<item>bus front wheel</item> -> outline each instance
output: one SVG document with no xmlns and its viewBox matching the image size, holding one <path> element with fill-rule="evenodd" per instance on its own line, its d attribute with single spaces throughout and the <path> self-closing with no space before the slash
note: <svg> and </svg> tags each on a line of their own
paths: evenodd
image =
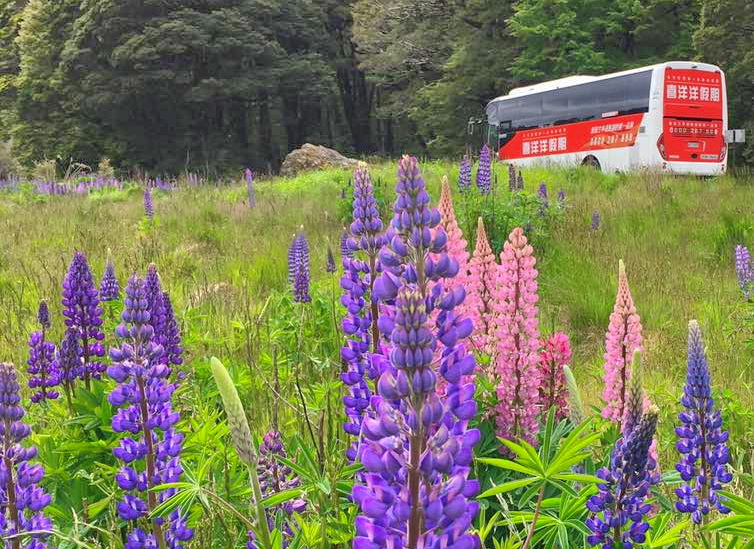
<svg viewBox="0 0 754 549">
<path fill-rule="evenodd" d="M 582 166 L 589 167 L 601 172 L 601 167 L 599 161 L 594 155 L 589 155 L 584 158 L 582 162 Z"/>
</svg>

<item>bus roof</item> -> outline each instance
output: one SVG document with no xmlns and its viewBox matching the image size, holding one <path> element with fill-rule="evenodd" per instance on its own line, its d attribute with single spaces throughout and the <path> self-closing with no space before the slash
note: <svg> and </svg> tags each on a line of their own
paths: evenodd
<svg viewBox="0 0 754 549">
<path fill-rule="evenodd" d="M 494 98 L 487 104 L 489 105 L 496 102 L 537 93 L 575 86 L 595 81 L 608 79 L 621 76 L 642 72 L 648 70 L 667 66 L 678 69 L 683 69 L 698 68 L 708 70 L 721 70 L 717 66 L 705 63 L 686 61 L 673 61 L 646 66 L 599 76 L 583 75 L 576 75 L 527 86 L 520 87 L 510 90 L 508 94 Z"/>
</svg>

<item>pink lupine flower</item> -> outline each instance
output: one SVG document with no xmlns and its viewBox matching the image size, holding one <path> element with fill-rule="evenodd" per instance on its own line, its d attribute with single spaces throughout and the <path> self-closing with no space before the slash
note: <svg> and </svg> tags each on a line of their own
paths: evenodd
<svg viewBox="0 0 754 549">
<path fill-rule="evenodd" d="M 539 391 L 540 387 L 538 310 L 536 305 L 538 300 L 535 263 L 532 246 L 528 243 L 521 228 L 515 228 L 510 234 L 501 254 L 501 264 L 498 269 L 496 286 L 494 290 L 495 329 L 496 341 L 494 359 L 497 388 L 498 405 L 496 411 L 497 432 L 500 437 L 513 440 L 522 439 L 535 445 L 538 428 L 537 416 L 541 407 Z"/>
<path fill-rule="evenodd" d="M 482 218 L 480 216 L 478 223 L 475 249 L 469 262 L 468 270 L 469 274 L 466 286 L 466 299 L 463 305 L 463 315 L 471 319 L 474 326 L 474 330 L 471 339 L 476 350 L 491 354 L 493 350 L 494 333 L 493 320 L 494 312 L 492 308 L 493 297 L 492 293 L 496 283 L 498 265 L 493 251 L 488 240 Z"/>
<path fill-rule="evenodd" d="M 541 384 L 540 389 L 540 395 L 543 410 L 555 409 L 556 420 L 565 419 L 569 415 L 568 391 L 563 367 L 571 363 L 572 354 L 568 335 L 558 332 L 547 338 L 541 338 L 541 349 L 539 355 L 539 364 Z"/>
<path fill-rule="evenodd" d="M 449 257 L 456 260 L 459 264 L 459 270 L 457 275 L 453 280 L 454 285 L 462 285 L 466 284 L 469 255 L 467 248 L 467 243 L 459 226 L 456 217 L 453 204 L 450 186 L 447 177 L 443 177 L 442 181 L 441 194 L 438 205 L 438 210 L 441 215 L 440 225 L 444 230 L 447 236 L 447 253 Z"/>
<path fill-rule="evenodd" d="M 602 411 L 602 416 L 620 424 L 625 413 L 628 388 L 628 383 L 631 378 L 631 361 L 635 351 L 642 351 L 642 328 L 639 315 L 637 313 L 628 283 L 624 264 L 622 259 L 619 264 L 618 290 L 606 337 L 606 351 L 604 355 L 604 378 L 605 386 L 603 394 L 605 405 Z"/>
</svg>

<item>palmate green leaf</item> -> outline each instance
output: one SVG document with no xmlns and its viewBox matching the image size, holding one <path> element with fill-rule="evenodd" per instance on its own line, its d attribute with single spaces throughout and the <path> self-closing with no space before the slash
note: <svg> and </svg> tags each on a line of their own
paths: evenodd
<svg viewBox="0 0 754 549">
<path fill-rule="evenodd" d="M 291 490 L 287 490 L 276 493 L 262 501 L 262 505 L 267 508 L 272 507 L 296 498 L 302 495 L 301 489 L 293 489 Z"/>
<path fill-rule="evenodd" d="M 529 485 L 539 480 L 535 478 L 526 478 L 507 482 L 489 489 L 478 496 L 480 498 L 494 496 L 512 491 Z"/>
<path fill-rule="evenodd" d="M 597 484 L 602 483 L 605 481 L 593 475 L 570 473 L 562 473 L 553 476 L 553 478 L 560 480 L 573 482 L 590 483 Z"/>
<path fill-rule="evenodd" d="M 499 468 L 509 470 L 515 471 L 532 476 L 538 476 L 538 472 L 536 470 L 511 460 L 496 458 L 478 458 L 477 461 L 483 463 Z"/>
<path fill-rule="evenodd" d="M 519 444 L 509 440 L 500 438 L 500 442 L 504 445 L 516 455 L 520 463 L 527 465 L 537 471 L 539 475 L 544 475 L 544 468 L 539 457 L 533 447 L 524 441 Z"/>
<path fill-rule="evenodd" d="M 685 520 L 667 529 L 668 524 L 670 523 L 671 513 L 663 513 L 655 517 L 651 522 L 651 527 L 647 534 L 646 548 L 651 549 L 661 549 L 665 547 L 672 546 L 680 540 L 684 532 L 690 525 L 689 521 Z"/>
</svg>

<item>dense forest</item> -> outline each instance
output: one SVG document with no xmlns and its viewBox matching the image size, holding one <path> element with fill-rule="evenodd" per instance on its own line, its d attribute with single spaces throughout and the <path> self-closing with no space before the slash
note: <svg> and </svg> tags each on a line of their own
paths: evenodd
<svg viewBox="0 0 754 549">
<path fill-rule="evenodd" d="M 598 73 L 674 59 L 697 59 L 721 65 L 728 75 L 732 127 L 747 127 L 754 136 L 754 45 L 754 10 L 748 0 L 401 0 L 0 0 L 0 113 L 3 137 L 23 166 L 48 157 L 94 164 L 105 156 L 120 168 L 177 173 L 184 170 L 224 171 L 250 165 L 259 170 L 275 170 L 287 152 L 307 141 L 330 145 L 350 154 L 395 154 L 403 150 L 426 155 L 457 154 L 468 139 L 465 128 L 470 117 L 481 117 L 486 101 L 517 85 L 578 73 Z M 754 162 L 754 146 L 749 144 L 742 157 Z"/>
</svg>

